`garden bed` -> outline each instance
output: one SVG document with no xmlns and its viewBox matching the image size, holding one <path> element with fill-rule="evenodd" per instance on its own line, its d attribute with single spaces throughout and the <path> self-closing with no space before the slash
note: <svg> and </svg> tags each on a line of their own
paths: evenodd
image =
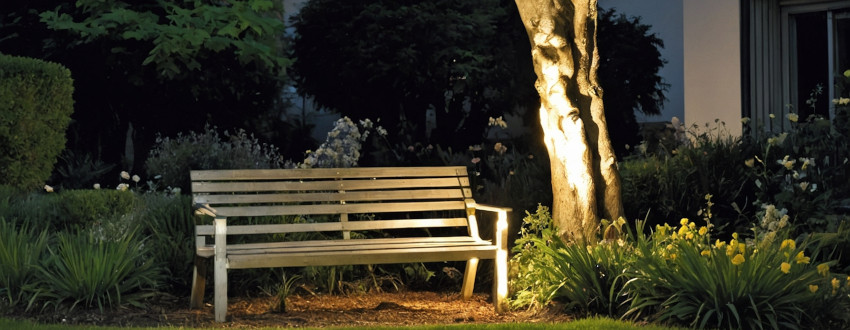
<svg viewBox="0 0 850 330">
<path fill-rule="evenodd" d="M 403 291 L 396 293 L 378 293 L 374 292 L 349 295 L 313 295 L 305 293 L 291 296 L 287 299 L 289 310 L 285 313 L 270 312 L 275 301 L 272 297 L 235 297 L 230 299 L 229 310 L 230 321 L 223 323 L 215 323 L 212 305 L 206 304 L 203 309 L 193 310 L 188 308 L 188 297 L 161 297 L 145 308 L 128 307 L 103 311 L 77 309 L 70 313 L 60 313 L 51 311 L 22 313 L 13 318 L 25 318 L 42 323 L 87 325 L 130 326 L 148 327 L 161 326 L 190 327 L 314 327 L 341 326 L 402 326 L 413 325 L 528 322 L 540 323 L 563 322 L 574 319 L 557 306 L 538 312 L 524 310 L 512 311 L 502 314 L 495 313 L 488 294 L 475 293 L 470 300 L 461 300 L 458 293 Z"/>
</svg>

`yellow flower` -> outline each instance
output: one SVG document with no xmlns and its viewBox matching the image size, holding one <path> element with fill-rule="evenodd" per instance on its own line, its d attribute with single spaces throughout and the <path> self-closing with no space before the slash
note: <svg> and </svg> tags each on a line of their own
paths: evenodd
<svg viewBox="0 0 850 330">
<path fill-rule="evenodd" d="M 787 247 L 793 250 L 794 249 L 796 248 L 796 245 L 794 240 L 790 239 L 786 239 L 782 241 L 780 248 L 780 250 L 784 249 Z"/>
<path fill-rule="evenodd" d="M 829 265 L 825 263 L 824 263 L 817 265 L 817 270 L 819 274 L 823 276 L 827 276 L 829 271 Z"/>
<path fill-rule="evenodd" d="M 698 232 L 700 236 L 701 234 L 701 236 L 706 234 L 708 230 L 707 227 L 703 226 L 701 227 L 700 228 Z"/>
<path fill-rule="evenodd" d="M 733 239 L 736 240 L 738 239 L 738 234 L 737 232 L 733 232 L 732 235 Z"/>
<path fill-rule="evenodd" d="M 776 116 L 772 113 L 768 115 L 770 116 L 769 117 L 772 119 L 776 118 L 774 117 Z"/>
<path fill-rule="evenodd" d="M 701 255 L 704 256 L 708 256 L 710 255 L 710 251 L 708 250 L 703 250 L 702 252 L 701 250 Z"/>
<path fill-rule="evenodd" d="M 813 293 L 817 292 L 818 288 L 818 286 L 816 285 L 809 285 L 809 291 Z"/>
<path fill-rule="evenodd" d="M 849 69 L 845 71 L 844 71 L 843 75 L 848 78 L 850 78 L 850 69 Z"/>
<path fill-rule="evenodd" d="M 739 252 L 743 254 L 744 252 L 745 254 L 745 251 L 746 245 L 744 244 L 738 244 L 738 248 Z"/>
<path fill-rule="evenodd" d="M 833 278 L 831 281 L 831 283 L 833 290 L 837 290 L 840 286 L 840 282 L 838 278 Z"/>
<path fill-rule="evenodd" d="M 678 256 L 674 253 L 673 252 L 670 256 L 672 260 L 675 260 L 677 257 Z"/>
<path fill-rule="evenodd" d="M 797 114 L 793 113 L 789 113 L 785 116 L 792 122 L 797 122 L 799 117 L 798 116 Z"/>
<path fill-rule="evenodd" d="M 780 269 L 783 273 L 787 274 L 790 272 L 791 264 L 787 262 L 783 262 L 780 267 Z"/>
<path fill-rule="evenodd" d="M 755 163 L 755 159 L 753 158 L 751 158 L 747 160 L 746 159 L 745 164 L 746 166 L 751 168 L 754 167 Z"/>
<path fill-rule="evenodd" d="M 808 264 L 810 260 L 810 258 L 806 256 L 805 256 L 803 251 L 801 251 L 797 253 L 794 258 L 796 263 Z"/>
<path fill-rule="evenodd" d="M 733 257 L 731 261 L 733 265 L 739 265 L 745 262 L 745 259 L 743 255 L 742 254 L 738 254 Z"/>
<path fill-rule="evenodd" d="M 680 223 L 683 227 L 688 225 L 689 221 L 690 220 L 686 218 L 682 218 L 680 221 Z"/>
</svg>

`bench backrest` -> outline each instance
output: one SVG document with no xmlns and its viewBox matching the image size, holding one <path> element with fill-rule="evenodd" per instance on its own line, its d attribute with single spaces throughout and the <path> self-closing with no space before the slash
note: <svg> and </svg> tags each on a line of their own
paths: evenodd
<svg viewBox="0 0 850 330">
<path fill-rule="evenodd" d="M 392 229 L 466 227 L 466 233 L 478 238 L 476 221 L 470 221 L 473 201 L 466 167 L 458 166 L 440 167 L 390 167 L 226 170 L 195 170 L 190 173 L 194 203 L 210 206 L 221 217 L 301 216 L 320 219 L 324 222 L 285 223 L 233 226 L 228 222 L 228 234 L 249 234 L 311 232 L 341 232 L 347 240 L 351 232 Z M 198 226 L 199 234 L 212 233 L 212 226 Z M 380 220 L 370 220 L 372 215 L 377 215 Z"/>
</svg>

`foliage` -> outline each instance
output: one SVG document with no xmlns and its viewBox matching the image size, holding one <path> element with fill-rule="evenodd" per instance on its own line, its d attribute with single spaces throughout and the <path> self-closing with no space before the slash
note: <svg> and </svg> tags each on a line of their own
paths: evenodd
<svg viewBox="0 0 850 330">
<path fill-rule="evenodd" d="M 140 235 L 147 237 L 146 244 L 151 246 L 149 258 L 164 266 L 164 270 L 168 276 L 163 284 L 168 284 L 175 295 L 182 290 L 188 292 L 194 259 L 194 221 L 192 207 L 191 196 L 187 195 L 159 193 L 147 193 L 137 196 L 141 205 L 130 218 L 139 225 Z"/>
<path fill-rule="evenodd" d="M 639 231 L 635 244 L 638 265 L 626 287 L 632 297 L 627 317 L 648 316 L 661 322 L 685 323 L 692 327 L 707 328 L 781 328 L 796 329 L 817 316 L 812 304 L 819 296 L 818 287 L 830 282 L 827 270 L 833 262 L 815 265 L 805 251 L 808 241 L 800 243 L 788 238 L 788 230 L 771 231 L 746 242 L 736 234 L 728 242 L 717 239 L 712 243 L 711 223 L 701 226 L 683 218 L 679 227 L 659 226 L 649 237 Z"/>
<path fill-rule="evenodd" d="M 577 243 L 566 243 L 558 236 L 547 207 L 539 206 L 535 214 L 526 213 L 520 235 L 513 250 L 515 254 L 511 261 L 511 267 L 516 274 L 511 283 L 517 297 L 512 302 L 513 307 L 528 306 L 537 307 L 545 305 L 553 300 L 566 300 L 568 306 L 584 313 L 616 316 L 620 314 L 618 307 L 625 301 L 622 290 L 627 278 L 623 276 L 632 265 L 630 248 L 621 240 L 614 238 L 605 239 L 594 245 L 587 246 Z M 602 224 L 609 234 L 616 232 L 620 235 L 625 220 L 621 219 L 611 224 Z"/>
<path fill-rule="evenodd" d="M 280 168 L 284 162 L 277 152 L 277 147 L 262 143 L 252 135 L 248 135 L 244 130 L 238 130 L 232 135 L 225 129 L 223 140 L 215 127 L 206 126 L 203 133 L 190 132 L 186 135 L 179 133 L 176 138 L 159 137 L 146 163 L 147 171 L 150 176 L 160 176 L 160 184 L 173 188 L 177 187 L 183 190 L 189 191 L 189 170 L 222 169 L 271 168 Z"/>
<path fill-rule="evenodd" d="M 137 40 L 153 45 L 141 65 L 153 64 L 158 75 L 169 80 L 186 76 L 206 69 L 198 59 L 219 54 L 226 51 L 236 57 L 241 64 L 258 63 L 273 72 L 283 72 L 290 61 L 279 54 L 277 36 L 284 28 L 279 16 L 282 12 L 281 5 L 269 0 L 235 0 L 224 3 L 208 3 L 197 1 L 185 1 L 173 2 L 159 1 L 142 5 L 135 5 L 118 0 L 99 1 L 95 0 L 76 1 L 76 7 L 85 17 L 78 23 L 72 14 L 55 10 L 41 13 L 41 19 L 51 29 L 59 31 L 68 30 L 80 36 L 78 42 L 84 44 L 103 38 L 121 41 Z M 109 50 L 116 54 L 129 54 L 135 50 L 122 47 L 119 42 Z M 140 80 L 130 80 L 139 85 Z"/>
<path fill-rule="evenodd" d="M 59 154 L 65 146 L 65 131 L 68 126 L 73 109 L 73 84 L 70 71 L 61 65 L 34 59 L 0 54 L 0 168 L 4 168 L 4 175 L 0 177 L 0 184 L 8 184 L 26 190 L 34 190 L 41 186 L 50 175 Z"/>
<path fill-rule="evenodd" d="M 635 112 L 651 115 L 659 115 L 666 99 L 665 93 L 669 85 L 664 83 L 658 72 L 666 62 L 661 56 L 659 49 L 663 47 L 663 41 L 650 31 L 651 26 L 642 23 L 640 17 L 630 17 L 611 9 L 600 9 L 597 19 L 598 28 L 597 39 L 600 59 L 598 71 L 599 80 L 604 91 L 603 98 L 611 142 L 618 157 L 622 158 L 627 152 L 627 145 L 634 146 L 638 145 L 638 125 L 636 121 Z"/>
<path fill-rule="evenodd" d="M 850 135 L 841 132 L 847 128 L 840 126 L 840 115 L 834 122 L 815 116 L 811 116 L 805 120 L 792 111 L 785 119 L 778 119 L 772 116 L 771 120 L 790 120 L 791 130 L 758 138 L 754 137 L 748 143 L 753 146 L 752 156 L 744 162 L 749 169 L 747 173 L 751 181 L 756 184 L 755 197 L 757 203 L 765 205 L 770 204 L 796 215 L 794 222 L 803 232 L 836 231 L 838 224 L 832 216 L 840 207 L 850 205 L 850 187 L 843 183 L 850 181 Z M 837 114 L 841 115 L 850 108 L 850 99 L 843 105 L 840 99 L 835 102 Z"/>
<path fill-rule="evenodd" d="M 137 206 L 135 194 L 125 191 L 104 189 L 100 190 L 85 189 L 83 190 L 66 190 L 59 193 L 61 206 L 64 212 L 64 216 L 62 220 L 68 229 L 77 226 L 93 226 L 104 225 L 111 220 L 116 220 L 120 218 L 124 215 L 133 212 Z"/>
<path fill-rule="evenodd" d="M 392 134 L 411 135 L 417 142 L 426 136 L 425 111 L 433 108 L 436 116 L 430 142 L 443 145 L 466 145 L 482 131 L 486 118 L 510 110 L 515 103 L 524 104 L 536 99 L 527 51 L 521 50 L 528 44 L 526 35 L 522 32 L 513 2 L 494 0 L 458 1 L 443 0 L 430 2 L 385 0 L 361 1 L 316 0 L 306 3 L 293 23 L 297 33 L 293 43 L 293 55 L 299 59 L 292 65 L 300 94 L 314 96 L 317 104 L 348 116 L 363 115 L 381 119 L 383 124 Z"/>
<path fill-rule="evenodd" d="M 95 159 L 88 153 L 81 155 L 70 149 L 65 149 L 59 157 L 59 161 L 55 167 L 54 172 L 49 181 L 58 187 L 69 189 L 75 189 L 90 188 L 100 179 L 114 168 L 115 164 L 107 164 L 99 159 Z"/>
<path fill-rule="evenodd" d="M 41 270 L 40 278 L 46 283 L 50 283 L 49 290 L 42 295 L 50 300 L 46 305 L 53 304 L 58 308 L 63 307 L 65 303 L 70 303 L 69 309 L 73 310 L 76 306 L 104 308 L 128 303 L 139 306 L 145 298 L 150 297 L 161 284 L 163 277 L 162 268 L 147 256 L 149 247 L 145 245 L 145 241 L 137 238 L 134 230 L 121 237 L 110 240 L 101 240 L 90 234 L 62 232 L 57 234 L 57 244 L 49 248 L 51 256 Z"/>
<path fill-rule="evenodd" d="M 282 3 L 268 0 L 206 1 L 150 1 L 90 0 L 78 1 L 45 0 L 41 1 L 6 1 L 0 4 L 0 52 L 39 58 L 63 64 L 75 73 L 75 114 L 68 130 L 68 147 L 80 156 L 88 154 L 107 165 L 120 165 L 121 169 L 139 172 L 158 132 L 169 137 L 190 130 L 202 130 L 207 123 L 227 129 L 246 127 L 256 132 L 254 118 L 280 110 L 280 90 L 285 78 L 284 70 L 290 61 L 284 53 L 285 43 L 279 38 L 283 34 Z M 270 115 L 275 121 L 259 122 L 272 127 L 279 117 Z M 88 187 L 71 184 L 70 188 Z"/>
<path fill-rule="evenodd" d="M 47 253 L 48 235 L 46 229 L 39 232 L 27 226 L 18 227 L 13 223 L 0 217 L 0 295 L 10 307 L 26 303 L 27 310 L 38 297 L 38 292 L 42 285 L 38 281 L 38 266 L 43 258 Z"/>
<path fill-rule="evenodd" d="M 738 230 L 747 230 L 757 210 L 752 208 L 754 183 L 749 178 L 748 171 L 743 165 L 747 157 L 749 149 L 743 146 L 740 139 L 731 137 L 725 129 L 724 122 L 712 127 L 708 125 L 701 131 L 695 126 L 688 129 L 677 129 L 671 139 L 658 144 L 659 149 L 653 149 L 646 144 L 640 145 L 635 154 L 619 164 L 622 186 L 622 194 L 626 216 L 631 219 L 643 219 L 650 227 L 675 219 L 701 217 L 703 196 L 710 193 L 713 197 L 715 230 L 728 233 Z M 743 164 L 735 166 L 729 164 Z"/>
</svg>

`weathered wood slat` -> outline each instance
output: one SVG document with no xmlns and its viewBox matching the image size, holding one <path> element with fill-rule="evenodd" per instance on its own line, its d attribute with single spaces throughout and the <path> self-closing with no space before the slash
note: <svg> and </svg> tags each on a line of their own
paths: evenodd
<svg viewBox="0 0 850 330">
<path fill-rule="evenodd" d="M 378 178 L 401 177 L 435 177 L 446 176 L 467 177 L 467 168 L 462 166 L 448 166 L 444 167 L 374 167 L 329 169 L 323 168 L 301 169 L 262 169 L 240 170 L 216 170 L 190 171 L 190 177 L 192 181 L 226 180 L 266 180 L 299 179 L 344 178 Z"/>
<path fill-rule="evenodd" d="M 382 201 L 405 200 L 461 199 L 465 195 L 456 187 L 449 189 L 419 189 L 397 190 L 363 191 L 326 192 L 314 193 L 265 193 L 243 194 L 216 194 L 196 195 L 194 199 L 195 203 L 206 204 L 245 204 L 268 203 L 311 202 L 337 202 L 342 200 L 351 201 Z"/>
<path fill-rule="evenodd" d="M 290 215 L 316 215 L 321 214 L 362 213 L 412 212 L 429 211 L 462 210 L 466 207 L 462 201 L 438 201 L 436 202 L 409 202 L 373 203 L 361 203 L 302 205 L 260 206 L 219 207 L 215 208 L 219 216 L 232 217 L 265 216 Z"/>
<path fill-rule="evenodd" d="M 271 224 L 243 225 L 229 225 L 227 235 L 260 234 L 311 232 L 343 231 L 345 230 L 354 231 L 418 228 L 459 227 L 467 226 L 467 218 L 446 218 L 444 219 L 417 219 L 395 220 L 351 221 L 345 223 L 337 222 L 315 223 Z M 196 235 L 212 235 L 214 230 L 212 225 L 198 225 L 196 228 Z"/>
<path fill-rule="evenodd" d="M 194 181 L 191 185 L 192 193 L 221 192 L 261 192 L 284 191 L 309 192 L 314 191 L 339 191 L 395 189 L 431 187 L 469 187 L 468 178 L 449 177 L 447 178 L 413 178 L 372 180 L 368 179 L 362 180 L 336 180 L 314 181 L 238 181 L 228 182 Z"/>
<path fill-rule="evenodd" d="M 271 256 L 267 254 L 231 255 L 228 259 L 230 269 L 249 268 L 280 267 L 313 266 L 346 265 L 401 263 L 414 261 L 418 262 L 463 261 L 471 258 L 488 259 L 495 259 L 497 248 L 491 245 L 478 247 L 445 247 L 404 249 L 387 251 L 373 250 L 342 252 L 321 252 L 287 256 L 279 255 Z"/>
<path fill-rule="evenodd" d="M 259 249 L 229 249 L 228 255 L 265 254 L 274 254 L 276 258 L 281 254 L 304 254 L 324 252 L 336 252 L 347 253 L 356 251 L 373 250 L 385 251 L 396 250 L 402 250 L 418 248 L 447 248 L 466 247 L 473 248 L 483 246 L 493 247 L 490 241 L 460 241 L 455 243 L 437 242 L 415 242 L 403 243 L 381 244 L 357 244 L 341 245 L 307 246 L 272 247 Z M 364 240 L 350 240 L 353 241 L 366 241 Z"/>
</svg>

